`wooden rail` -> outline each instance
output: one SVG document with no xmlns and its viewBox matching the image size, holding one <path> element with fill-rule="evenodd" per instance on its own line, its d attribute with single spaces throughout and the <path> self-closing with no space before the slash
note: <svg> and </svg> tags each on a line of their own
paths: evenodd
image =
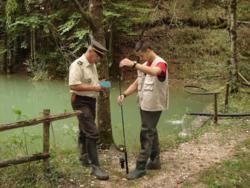
<svg viewBox="0 0 250 188">
<path fill-rule="evenodd" d="M 214 118 L 214 123 L 217 123 L 218 121 L 218 117 L 245 117 L 250 116 L 250 113 L 218 113 L 218 104 L 217 106 L 218 95 L 221 91 L 221 90 L 225 88 L 226 87 L 225 97 L 224 104 L 225 108 L 225 112 L 227 112 L 228 107 L 229 95 L 229 82 L 228 84 L 227 82 L 225 87 L 224 86 L 215 91 L 211 92 L 210 92 L 205 89 L 198 86 L 188 85 L 184 86 L 184 88 L 188 93 L 196 95 L 213 95 L 214 97 L 214 113 L 204 113 L 198 112 L 186 113 L 187 115 L 204 116 L 209 116 Z M 238 71 L 239 76 L 249 85 L 249 83 Z M 199 89 L 199 91 L 194 91 L 190 90 L 190 88 L 197 89 Z"/>
<path fill-rule="evenodd" d="M 49 154 L 47 153 L 39 153 L 29 156 L 20 157 L 16 159 L 7 160 L 3 161 L 0 162 L 0 168 L 6 167 L 14 165 L 23 163 L 28 162 L 44 159 L 45 159 L 49 158 Z"/>
<path fill-rule="evenodd" d="M 220 117 L 236 117 L 234 118 L 241 117 L 245 117 L 250 116 L 250 113 L 218 113 L 217 116 Z M 187 115 L 203 116 L 211 116 L 211 117 L 215 115 L 213 113 L 199 112 L 193 112 L 191 113 L 187 113 Z"/>
<path fill-rule="evenodd" d="M 46 108 L 43 112 L 43 116 L 29 120 L 6 124 L 0 124 L 0 132 L 6 131 L 7 130 L 19 128 L 24 127 L 33 126 L 38 124 L 43 123 L 43 152 L 41 153 L 34 154 L 30 156 L 25 156 L 14 159 L 0 161 L 0 168 L 6 167 L 10 166 L 27 162 L 39 160 L 43 160 L 45 169 L 49 169 L 49 161 L 48 161 L 50 154 L 49 156 L 50 146 L 50 123 L 53 121 L 60 120 L 76 116 L 80 114 L 81 112 L 79 111 L 63 113 L 55 115 L 50 115 L 50 110 Z"/>
<path fill-rule="evenodd" d="M 218 120 L 218 95 L 224 87 L 222 87 L 215 91 L 209 91 L 205 89 L 198 86 L 191 85 L 188 85 L 184 86 L 184 88 L 186 91 L 187 92 L 194 95 L 213 95 L 214 99 L 214 113 L 213 115 L 214 119 L 214 123 L 217 124 Z M 188 88 L 198 89 L 201 91 L 192 91 Z"/>
<path fill-rule="evenodd" d="M 21 128 L 22 127 L 33 126 L 37 124 L 42 123 L 47 121 L 50 122 L 63 119 L 69 118 L 77 115 L 81 113 L 80 111 L 75 111 L 77 112 L 71 112 L 63 113 L 56 115 L 43 116 L 41 117 L 35 118 L 30 120 L 20 121 L 14 123 L 4 124 L 0 124 L 0 132 L 3 131 L 11 129 Z"/>
<path fill-rule="evenodd" d="M 250 86 L 250 83 L 239 71 L 238 74 L 239 75 L 241 79 L 245 81 L 246 85 Z"/>
</svg>

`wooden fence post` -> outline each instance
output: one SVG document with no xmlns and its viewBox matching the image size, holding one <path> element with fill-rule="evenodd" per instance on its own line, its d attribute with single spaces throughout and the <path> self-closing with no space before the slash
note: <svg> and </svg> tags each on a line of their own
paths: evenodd
<svg viewBox="0 0 250 188">
<path fill-rule="evenodd" d="M 43 123 L 43 151 L 42 153 L 38 153 L 28 156 L 19 157 L 15 159 L 0 161 L 0 168 L 7 167 L 13 165 L 20 164 L 33 161 L 39 160 L 43 160 L 45 169 L 44 167 L 45 172 L 48 172 L 49 168 L 49 161 L 48 159 L 50 155 L 49 156 L 50 146 L 50 122 L 63 119 L 69 118 L 80 114 L 81 112 L 80 111 L 76 111 L 72 113 L 69 113 L 65 112 L 61 114 L 55 115 L 50 115 L 50 110 L 46 108 L 43 112 L 43 117 L 37 117 L 29 120 L 14 122 L 16 123 L 0 124 L 0 132 L 6 131 L 12 129 L 20 128 L 23 127 L 27 127 Z"/>
<path fill-rule="evenodd" d="M 44 121 L 43 126 L 43 153 L 48 154 L 49 154 L 50 144 L 50 121 Z M 43 112 L 43 114 L 45 118 L 50 116 L 50 109 L 44 109 Z M 49 169 L 49 163 L 48 158 L 46 159 L 44 159 L 44 163 L 45 169 Z"/>
<path fill-rule="evenodd" d="M 226 86 L 225 101 L 224 104 L 224 111 L 227 112 L 228 110 L 229 94 L 229 83 L 227 83 Z"/>
<path fill-rule="evenodd" d="M 217 124 L 218 118 L 218 114 L 217 103 L 217 99 L 218 93 L 214 93 L 214 123 Z"/>
</svg>

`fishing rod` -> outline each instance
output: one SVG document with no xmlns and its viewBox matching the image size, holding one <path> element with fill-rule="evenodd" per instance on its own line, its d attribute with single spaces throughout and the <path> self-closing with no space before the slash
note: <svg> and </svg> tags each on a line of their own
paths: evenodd
<svg viewBox="0 0 250 188">
<path fill-rule="evenodd" d="M 123 107 L 122 103 L 120 106 L 121 112 L 122 124 L 123 134 L 124 148 L 123 146 L 122 150 L 124 153 L 124 158 L 120 158 L 121 169 L 122 168 L 124 168 L 124 163 L 125 161 L 126 170 L 127 175 L 129 173 L 128 162 L 127 150 L 126 143 L 125 129 L 124 122 Z M 121 81 L 122 77 L 120 72 L 119 81 L 119 88 L 120 96 L 122 95 L 121 86 Z M 125 160 L 124 159 L 125 157 Z"/>
</svg>

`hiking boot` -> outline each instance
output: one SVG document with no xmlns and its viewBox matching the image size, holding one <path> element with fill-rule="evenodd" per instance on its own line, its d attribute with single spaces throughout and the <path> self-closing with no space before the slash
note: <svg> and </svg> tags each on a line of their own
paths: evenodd
<svg viewBox="0 0 250 188">
<path fill-rule="evenodd" d="M 91 175 L 97 176 L 96 177 L 97 179 L 102 180 L 108 180 L 109 178 L 109 176 L 107 172 L 106 172 L 98 166 L 94 165 L 90 166 L 92 167 Z"/>
<path fill-rule="evenodd" d="M 138 162 L 140 161 L 137 161 L 136 167 L 134 171 L 130 172 L 127 176 L 127 179 L 130 180 L 136 179 L 141 177 L 145 175 L 146 174 L 145 167 L 146 162 L 142 161 Z"/>
<path fill-rule="evenodd" d="M 152 160 L 150 159 L 146 166 L 146 169 L 151 170 L 156 170 L 161 169 L 160 157 L 158 156 L 156 157 Z"/>
<path fill-rule="evenodd" d="M 82 166 L 89 167 L 90 166 L 90 162 L 87 154 L 84 154 L 80 156 L 79 159 Z"/>
<path fill-rule="evenodd" d="M 80 133 L 79 132 L 78 142 L 79 158 L 81 165 L 87 167 L 91 164 L 90 163 L 86 148 L 86 140 L 84 135 Z"/>
</svg>

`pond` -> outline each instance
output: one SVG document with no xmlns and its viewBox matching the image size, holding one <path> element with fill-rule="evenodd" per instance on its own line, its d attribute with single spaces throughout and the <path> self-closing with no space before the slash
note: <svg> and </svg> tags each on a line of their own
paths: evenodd
<svg viewBox="0 0 250 188">
<path fill-rule="evenodd" d="M 70 96 L 68 89 L 67 82 L 61 81 L 40 81 L 42 82 L 32 81 L 29 77 L 12 75 L 10 76 L 0 75 L 0 124 L 8 123 L 12 123 L 16 121 L 35 118 L 42 115 L 43 109 L 50 109 L 52 114 L 62 113 L 66 111 L 71 113 Z M 168 111 L 163 112 L 160 120 L 158 124 L 158 131 L 161 142 L 168 141 L 177 136 L 182 129 L 189 126 L 192 119 L 184 114 L 188 111 L 201 111 L 212 99 L 207 96 L 193 96 L 186 93 L 183 89 L 182 83 L 170 84 L 170 107 Z M 17 155 L 25 152 L 29 153 L 42 151 L 42 126 L 37 125 L 27 128 L 21 128 L 0 132 L 0 153 L 5 152 L 5 157 L 14 153 Z M 63 149 L 72 148 L 76 148 L 77 133 L 78 129 L 76 116 L 68 119 L 53 122 L 51 129 L 51 143 L 53 147 Z M 127 98 L 123 106 L 126 135 L 128 150 L 136 150 L 139 146 L 139 141 L 140 121 L 139 110 L 136 104 L 136 94 Z M 123 144 L 121 117 L 120 107 L 117 105 L 116 100 L 119 90 L 117 83 L 112 83 L 111 96 L 110 95 L 111 109 L 112 130 L 114 141 L 118 144 Z"/>
</svg>

